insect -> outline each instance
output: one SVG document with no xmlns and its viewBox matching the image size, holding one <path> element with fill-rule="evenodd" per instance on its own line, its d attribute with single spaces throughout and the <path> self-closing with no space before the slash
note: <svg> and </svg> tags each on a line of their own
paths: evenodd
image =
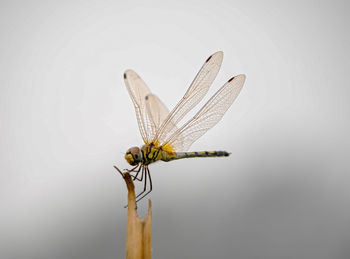
<svg viewBox="0 0 350 259">
<path fill-rule="evenodd" d="M 133 168 L 126 171 L 135 173 L 133 180 L 144 181 L 144 186 L 143 191 L 136 196 L 136 202 L 140 200 L 152 191 L 152 182 L 149 169 L 149 165 L 158 161 L 163 161 L 167 162 L 179 159 L 199 157 L 217 157 L 230 156 L 229 152 L 221 151 L 186 152 L 193 143 L 200 137 L 220 121 L 224 114 L 234 101 L 238 95 L 245 81 L 245 74 L 238 75 L 228 80 L 207 102 L 191 119 L 179 126 L 179 124 L 186 114 L 200 102 L 207 93 L 219 70 L 223 59 L 223 52 L 219 51 L 210 56 L 205 62 L 183 97 L 170 113 L 166 107 L 158 97 L 150 92 L 144 81 L 132 70 L 127 70 L 124 74 L 124 78 L 127 89 L 134 105 L 137 120 L 139 128 L 144 144 L 142 147 L 132 147 L 128 149 L 125 155 L 126 160 Z M 147 189 L 147 181 L 149 181 L 150 187 Z"/>
</svg>

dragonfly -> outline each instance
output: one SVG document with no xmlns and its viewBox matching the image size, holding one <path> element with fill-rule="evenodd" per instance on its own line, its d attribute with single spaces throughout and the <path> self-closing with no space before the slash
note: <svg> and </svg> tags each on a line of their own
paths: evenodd
<svg viewBox="0 0 350 259">
<path fill-rule="evenodd" d="M 130 173 L 134 173 L 133 180 L 137 180 L 143 182 L 143 190 L 136 197 L 136 202 L 142 199 L 152 191 L 152 181 L 149 169 L 149 165 L 159 161 L 169 162 L 175 160 L 187 158 L 208 157 L 227 157 L 231 153 L 224 151 L 212 151 L 186 152 L 193 143 L 221 120 L 223 116 L 239 94 L 245 81 L 246 76 L 242 74 L 230 78 L 205 104 L 191 119 L 181 125 L 180 124 L 182 120 L 205 96 L 217 75 L 221 66 L 223 59 L 223 52 L 219 51 L 208 57 L 197 74 L 184 95 L 170 113 L 167 108 L 161 100 L 149 90 L 146 84 L 137 73 L 132 70 L 125 71 L 124 76 L 125 84 L 134 106 L 139 129 L 144 143 L 141 147 L 134 146 L 128 149 L 125 154 L 125 159 L 134 168 L 130 169 L 124 169 Z M 149 181 L 149 187 L 146 186 Z M 115 167 L 119 172 L 121 171 Z"/>
</svg>

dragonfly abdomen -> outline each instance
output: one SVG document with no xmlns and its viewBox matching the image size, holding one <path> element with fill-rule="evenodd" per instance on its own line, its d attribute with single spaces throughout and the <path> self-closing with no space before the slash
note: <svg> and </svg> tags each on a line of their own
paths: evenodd
<svg viewBox="0 0 350 259">
<path fill-rule="evenodd" d="M 173 160 L 186 158 L 203 157 L 217 157 L 228 156 L 231 154 L 225 151 L 202 151 L 200 152 L 177 152 L 175 156 L 171 159 Z"/>
</svg>

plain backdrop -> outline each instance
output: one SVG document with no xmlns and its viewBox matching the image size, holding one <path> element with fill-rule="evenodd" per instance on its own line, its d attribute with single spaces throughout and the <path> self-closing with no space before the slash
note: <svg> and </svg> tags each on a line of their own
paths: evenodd
<svg viewBox="0 0 350 259">
<path fill-rule="evenodd" d="M 225 52 L 223 64 L 206 100 L 233 75 L 244 73 L 247 79 L 241 94 L 220 123 L 195 143 L 190 150 L 226 150 L 233 154 L 227 158 L 189 159 L 167 163 L 158 163 L 150 167 L 154 189 L 150 197 L 153 203 L 152 258 L 327 259 L 350 258 L 349 121 L 349 70 L 350 64 L 349 5 L 346 1 L 188 1 L 0 1 L 0 110 L 0 259 L 91 259 L 125 258 L 126 192 L 125 184 L 112 165 L 128 168 L 123 154 L 129 147 L 142 144 L 132 103 L 123 82 L 123 72 L 130 68 L 138 72 L 154 93 L 171 109 L 182 96 L 207 57 L 219 49 Z M 139 214 L 145 216 L 147 203 L 147 199 L 139 203 Z"/>
</svg>

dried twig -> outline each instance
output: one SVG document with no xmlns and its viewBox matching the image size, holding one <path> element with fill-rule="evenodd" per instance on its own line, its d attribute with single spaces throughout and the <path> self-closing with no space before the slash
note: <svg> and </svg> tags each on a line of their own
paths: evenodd
<svg viewBox="0 0 350 259">
<path fill-rule="evenodd" d="M 122 173 L 117 167 L 115 167 L 122 176 L 126 183 L 128 191 L 128 215 L 127 224 L 126 247 L 126 259 L 151 259 L 151 234 L 152 222 L 151 201 L 149 200 L 148 212 L 146 218 L 143 220 L 138 217 L 137 212 L 137 208 L 136 204 L 134 186 L 133 181 L 129 172 Z"/>
</svg>

